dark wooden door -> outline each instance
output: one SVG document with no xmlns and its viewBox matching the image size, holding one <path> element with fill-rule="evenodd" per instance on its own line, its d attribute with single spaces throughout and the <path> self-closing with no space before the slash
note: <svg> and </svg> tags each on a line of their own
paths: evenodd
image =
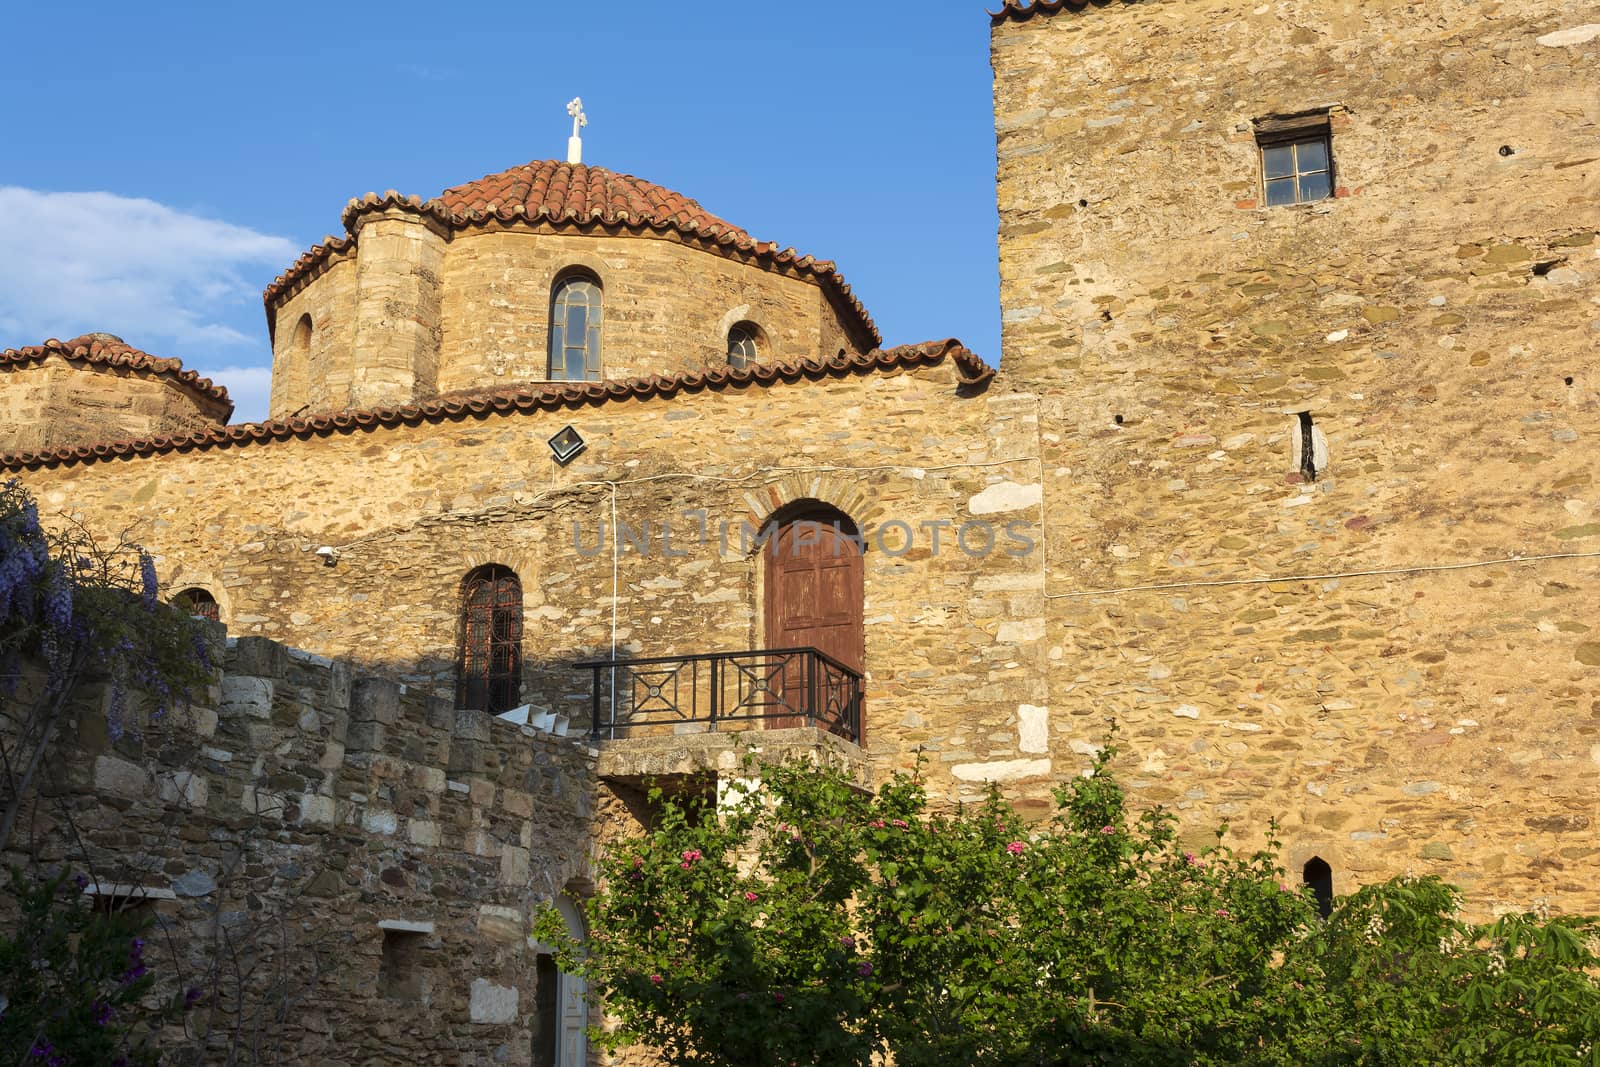
<svg viewBox="0 0 1600 1067">
<path fill-rule="evenodd" d="M 801 518 L 784 523 L 768 543 L 765 594 L 767 648 L 816 648 L 852 669 L 861 671 L 864 655 L 863 600 L 863 561 L 857 541 L 836 529 L 831 518 Z M 784 669 L 782 697 L 791 708 L 804 708 L 808 699 L 806 661 L 797 657 Z M 768 727 L 804 725 L 803 717 L 783 714 L 767 720 Z"/>
</svg>

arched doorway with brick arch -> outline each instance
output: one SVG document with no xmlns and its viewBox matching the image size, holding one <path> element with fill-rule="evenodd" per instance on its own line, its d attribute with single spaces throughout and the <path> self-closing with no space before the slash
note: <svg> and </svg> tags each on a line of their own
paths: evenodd
<svg viewBox="0 0 1600 1067">
<path fill-rule="evenodd" d="M 860 676 L 865 664 L 863 540 L 856 522 L 839 509 L 815 500 L 798 500 L 781 507 L 765 524 L 763 584 L 765 647 L 772 650 L 813 648 Z M 786 660 L 782 671 L 783 699 L 789 709 L 805 707 L 843 712 L 839 679 L 831 664 L 796 657 Z M 804 726 L 804 716 L 788 713 L 768 717 L 768 728 Z M 849 710 L 858 744 L 863 733 L 858 692 Z"/>
</svg>

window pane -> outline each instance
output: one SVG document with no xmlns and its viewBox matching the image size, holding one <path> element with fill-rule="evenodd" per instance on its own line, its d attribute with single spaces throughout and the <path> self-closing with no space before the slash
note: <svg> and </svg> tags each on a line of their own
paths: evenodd
<svg viewBox="0 0 1600 1067">
<path fill-rule="evenodd" d="M 1295 179 L 1291 177 L 1266 183 L 1267 201 L 1268 206 L 1276 206 L 1296 203 L 1295 184 Z"/>
<path fill-rule="evenodd" d="M 1265 176 L 1269 179 L 1287 176 L 1294 174 L 1293 146 L 1286 146 L 1263 148 L 1263 162 Z"/>
<path fill-rule="evenodd" d="M 1299 180 L 1300 202 L 1308 202 L 1328 198 L 1331 194 L 1330 175 L 1326 172 L 1301 175 Z"/>
<path fill-rule="evenodd" d="M 576 343 L 585 336 L 587 329 L 587 309 L 581 305 L 569 306 L 566 314 L 565 329 L 568 336 Z"/>
<path fill-rule="evenodd" d="M 1328 170 L 1328 161 L 1327 142 L 1321 139 L 1297 144 L 1297 163 L 1299 172 Z"/>
</svg>

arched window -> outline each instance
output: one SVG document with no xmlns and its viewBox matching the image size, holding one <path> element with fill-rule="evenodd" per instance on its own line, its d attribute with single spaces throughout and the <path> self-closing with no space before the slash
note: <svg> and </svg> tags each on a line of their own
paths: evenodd
<svg viewBox="0 0 1600 1067">
<path fill-rule="evenodd" d="M 296 323 L 290 342 L 290 351 L 295 357 L 303 360 L 309 356 L 313 328 L 310 314 L 303 314 Z"/>
<path fill-rule="evenodd" d="M 521 685 L 523 612 L 521 582 L 508 567 L 488 564 L 471 571 L 463 581 L 461 599 L 460 649 L 458 663 L 457 707 L 498 714 L 518 705 Z"/>
<path fill-rule="evenodd" d="M 220 605 L 213 595 L 203 588 L 192 587 L 183 590 L 174 596 L 172 602 L 174 606 L 192 616 L 201 617 L 213 622 L 220 622 Z"/>
<path fill-rule="evenodd" d="M 552 293 L 549 366 L 549 379 L 560 381 L 595 381 L 601 378 L 601 350 L 602 294 L 598 280 L 588 275 L 569 275 L 557 281 Z"/>
<path fill-rule="evenodd" d="M 1313 857 L 1303 867 L 1303 883 L 1312 888 L 1318 910 L 1322 917 L 1326 918 L 1331 914 L 1334 898 L 1331 866 L 1319 857 Z"/>
<path fill-rule="evenodd" d="M 727 361 L 729 366 L 735 369 L 743 369 L 756 362 L 760 354 L 759 329 L 749 322 L 740 322 L 730 328 L 727 340 Z"/>
</svg>

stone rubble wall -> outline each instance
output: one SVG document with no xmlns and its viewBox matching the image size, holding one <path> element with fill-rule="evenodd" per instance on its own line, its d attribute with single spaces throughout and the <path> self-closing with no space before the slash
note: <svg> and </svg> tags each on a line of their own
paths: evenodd
<svg viewBox="0 0 1600 1067">
<path fill-rule="evenodd" d="M 191 709 L 164 722 L 133 721 L 117 741 L 108 732 L 109 686 L 95 683 L 77 692 L 39 803 L 24 818 L 14 847 L 43 863 L 89 874 L 97 885 L 151 892 L 161 924 L 149 940 L 154 972 L 192 985 L 220 939 L 238 948 L 246 965 L 259 964 L 251 993 L 276 1007 L 267 983 L 280 981 L 284 996 L 275 1062 L 359 1065 L 373 1063 L 530 1064 L 535 1020 L 535 959 L 528 936 L 531 911 L 564 892 L 585 892 L 590 882 L 597 813 L 617 806 L 595 777 L 596 752 L 581 741 L 514 726 L 380 677 L 255 636 L 228 640 L 216 682 Z M 380 981 L 385 933 L 380 924 L 416 932 L 406 996 L 386 995 Z M 636 826 L 620 808 L 606 817 L 612 833 Z M 68 812 L 82 844 L 66 829 Z M 34 672 L 22 692 L 40 683 Z"/>
<path fill-rule="evenodd" d="M 1178 807 L 1195 842 L 1222 819 L 1256 841 L 1275 817 L 1294 873 L 1314 854 L 1332 864 L 1337 892 L 1396 873 L 1438 874 L 1466 887 L 1476 913 L 1528 907 L 1542 898 L 1560 911 L 1600 911 L 1591 871 L 1600 852 L 1600 652 L 1591 600 L 1600 574 L 1600 506 L 1591 444 L 1600 432 L 1600 238 L 1600 27 L 1585 2 L 1403 4 L 1389 0 L 1187 0 L 1101 6 L 997 24 L 993 38 L 1006 374 L 1040 398 L 1050 607 L 1034 622 L 1050 663 L 1050 724 L 1119 721 L 1137 797 Z M 1313 205 L 1263 209 L 1253 119 L 1330 105 L 1337 196 Z M 1302 478 L 1299 412 L 1311 412 L 1320 467 L 1313 482 Z"/>
</svg>

